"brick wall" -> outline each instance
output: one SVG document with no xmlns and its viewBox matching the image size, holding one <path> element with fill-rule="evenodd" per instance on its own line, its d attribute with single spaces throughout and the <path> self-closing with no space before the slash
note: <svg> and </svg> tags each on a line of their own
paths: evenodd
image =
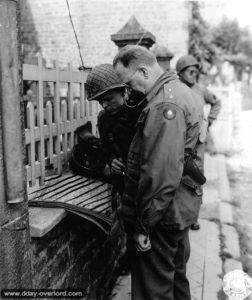
<svg viewBox="0 0 252 300">
<path fill-rule="evenodd" d="M 110 39 L 110 35 L 115 33 L 122 28 L 133 14 L 145 29 L 153 33 L 157 39 L 157 43 L 167 46 L 176 56 L 171 62 L 172 68 L 179 56 L 187 53 L 187 46 L 188 32 L 187 28 L 189 16 L 189 3 L 185 1 L 149 0 L 94 0 L 90 1 L 80 0 L 69 0 L 69 3 L 73 20 L 81 46 L 81 50 L 85 65 L 91 67 L 100 63 L 111 62 L 118 49 Z M 41 51 L 44 57 L 49 61 L 57 57 L 63 66 L 71 60 L 76 68 L 81 64 L 73 31 L 69 19 L 66 2 L 61 0 L 21 0 L 21 13 L 24 53 L 26 59 L 40 51 Z"/>
<path fill-rule="evenodd" d="M 91 224 L 75 216 L 68 216 L 51 231 L 42 238 L 32 238 L 31 249 L 33 281 L 33 288 L 50 288 L 55 289 L 59 288 L 84 289 L 88 292 L 86 299 L 102 299 L 109 293 L 110 287 L 117 275 L 118 265 L 118 261 L 123 252 L 124 247 L 124 238 L 116 223 L 112 235 L 106 238 L 102 233 Z"/>
</svg>

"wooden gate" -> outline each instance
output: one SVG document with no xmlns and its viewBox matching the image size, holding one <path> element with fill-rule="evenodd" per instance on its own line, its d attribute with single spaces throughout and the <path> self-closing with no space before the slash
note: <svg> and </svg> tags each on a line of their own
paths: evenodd
<svg viewBox="0 0 252 300">
<path fill-rule="evenodd" d="M 58 62 L 55 61 L 53 70 L 43 67 L 42 57 L 38 56 L 38 65 L 23 64 L 23 80 L 29 83 L 30 89 L 25 97 L 25 124 L 26 163 L 27 179 L 29 186 L 34 186 L 39 179 L 40 185 L 44 183 L 46 172 L 53 174 L 62 174 L 63 170 L 67 167 L 67 161 L 75 140 L 74 132 L 77 127 L 91 120 L 93 127 L 93 133 L 96 134 L 96 129 L 97 115 L 99 111 L 99 107 L 96 101 L 87 102 L 85 95 L 85 84 L 88 71 L 74 71 L 70 63 L 67 70 L 60 70 Z M 49 96 L 46 96 L 45 89 L 49 87 Z M 66 90 L 65 95 L 62 95 L 62 90 Z"/>
</svg>

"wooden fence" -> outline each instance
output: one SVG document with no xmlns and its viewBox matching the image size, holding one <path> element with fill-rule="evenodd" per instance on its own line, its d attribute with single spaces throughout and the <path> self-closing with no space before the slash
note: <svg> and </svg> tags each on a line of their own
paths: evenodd
<svg viewBox="0 0 252 300">
<path fill-rule="evenodd" d="M 27 101 L 25 107 L 25 127 L 26 161 L 27 180 L 30 186 L 34 186 L 39 179 L 39 185 L 44 183 L 47 171 L 54 174 L 62 174 L 63 170 L 67 167 L 68 158 L 75 141 L 74 133 L 76 128 L 88 121 L 92 122 L 94 135 L 96 132 L 97 115 L 99 111 L 99 107 L 96 101 L 87 102 L 85 95 L 85 84 L 88 72 L 86 71 L 73 71 L 71 63 L 66 70 L 60 70 L 58 62 L 55 61 L 53 69 L 48 69 L 43 66 L 42 57 L 38 57 L 38 65 L 33 65 L 23 64 L 23 80 L 32 83 L 33 89 L 33 96 L 26 97 Z M 45 96 L 45 83 L 50 83 L 52 87 L 50 98 Z M 66 87 L 67 91 L 65 97 L 61 97 L 61 87 L 63 83 Z M 73 95 L 77 91 L 78 96 Z"/>
</svg>

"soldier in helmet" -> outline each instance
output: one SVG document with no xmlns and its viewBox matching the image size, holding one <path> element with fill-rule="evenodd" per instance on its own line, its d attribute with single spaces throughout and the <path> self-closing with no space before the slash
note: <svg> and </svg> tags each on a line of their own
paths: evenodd
<svg viewBox="0 0 252 300">
<path fill-rule="evenodd" d="M 125 99 L 127 96 L 126 86 L 121 81 L 115 72 L 112 65 L 108 64 L 102 64 L 93 68 L 89 74 L 86 82 L 88 98 L 86 99 L 89 101 L 95 100 L 99 102 L 103 109 L 98 116 L 98 129 L 101 140 L 106 152 L 106 158 L 110 173 L 115 181 L 120 193 L 122 193 L 123 187 L 123 177 L 125 170 L 125 164 L 130 144 L 135 132 L 135 125 L 137 117 L 136 111 L 125 105 Z"/>
<path fill-rule="evenodd" d="M 200 124 L 200 112 L 194 100 L 192 91 L 178 80 L 175 72 L 164 72 L 159 65 L 154 55 L 144 47 L 129 45 L 122 48 L 114 59 L 113 64 L 117 73 L 123 81 L 133 89 L 145 95 L 146 103 L 137 121 L 136 132 L 129 149 L 125 179 L 125 186 L 122 201 L 122 213 L 125 226 L 128 230 L 128 236 L 133 245 L 132 258 L 132 300 L 159 300 L 163 299 L 178 300 L 191 300 L 188 280 L 186 276 L 186 266 L 190 253 L 190 249 L 188 232 L 190 226 L 197 218 L 200 202 L 196 188 L 201 182 L 195 183 L 190 176 L 183 175 L 185 167 L 185 155 L 195 148 L 199 134 Z"/>
<path fill-rule="evenodd" d="M 211 150 L 210 152 L 214 152 L 214 145 L 208 130 L 211 125 L 218 115 L 221 107 L 220 101 L 204 86 L 198 83 L 197 82 L 198 75 L 199 71 L 199 64 L 195 58 L 191 55 L 186 55 L 179 58 L 176 64 L 176 70 L 180 80 L 192 89 L 195 95 L 195 99 L 197 99 L 197 103 L 203 115 L 203 120 L 201 128 L 201 133 L 199 139 L 201 145 L 198 149 L 198 161 L 201 167 L 203 173 L 204 155 L 206 141 L 208 141 L 208 145 Z M 210 112 L 208 117 L 204 116 L 204 104 L 210 104 Z M 200 230 L 200 225 L 198 221 L 191 225 L 191 230 Z"/>
</svg>

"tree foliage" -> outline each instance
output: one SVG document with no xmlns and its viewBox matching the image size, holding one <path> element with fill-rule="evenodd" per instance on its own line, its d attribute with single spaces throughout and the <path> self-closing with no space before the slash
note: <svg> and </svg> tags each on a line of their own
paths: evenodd
<svg viewBox="0 0 252 300">
<path fill-rule="evenodd" d="M 216 26 L 212 29 L 213 34 L 212 43 L 218 48 L 222 58 L 222 60 L 230 62 L 234 67 L 239 78 L 244 71 L 251 73 L 252 65 L 252 37 L 250 32 L 245 28 L 241 28 L 236 20 L 223 19 L 221 23 Z"/>
<path fill-rule="evenodd" d="M 202 66 L 202 74 L 213 65 L 220 69 L 221 64 L 225 61 L 230 62 L 234 67 L 239 78 L 244 71 L 250 74 L 252 73 L 252 36 L 249 30 L 240 27 L 236 20 L 223 19 L 218 25 L 211 27 L 205 22 L 200 13 L 200 3 L 197 1 L 190 1 L 192 17 L 189 26 L 189 36 L 188 53 L 196 57 Z"/>
<path fill-rule="evenodd" d="M 230 53 L 235 54 L 239 53 L 239 49 L 240 29 L 238 24 L 237 21 L 230 21 L 226 19 L 224 19 L 221 23 L 212 29 L 213 35 L 213 42 L 218 48 L 222 49 L 224 53 Z"/>
<path fill-rule="evenodd" d="M 207 23 L 203 19 L 200 13 L 200 9 L 199 2 L 195 1 L 190 1 L 191 5 L 192 16 L 191 20 L 189 24 L 189 41 L 188 50 L 189 54 L 193 55 L 201 64 L 203 73 L 204 72 L 208 64 L 212 65 L 214 61 L 216 50 L 214 46 L 211 42 L 212 38 L 210 29 Z"/>
</svg>

